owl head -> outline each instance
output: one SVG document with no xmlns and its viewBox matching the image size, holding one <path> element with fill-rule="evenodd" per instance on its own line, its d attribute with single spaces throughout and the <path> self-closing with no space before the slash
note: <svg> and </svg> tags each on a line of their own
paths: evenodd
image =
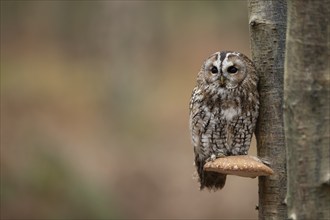
<svg viewBox="0 0 330 220">
<path fill-rule="evenodd" d="M 207 87 L 212 91 L 227 90 L 232 90 L 240 87 L 252 80 L 256 86 L 257 77 L 256 72 L 254 65 L 251 60 L 244 55 L 240 53 L 231 51 L 224 51 L 220 52 L 217 52 L 213 54 L 208 58 L 205 61 L 198 76 L 198 83 L 204 84 Z"/>
</svg>

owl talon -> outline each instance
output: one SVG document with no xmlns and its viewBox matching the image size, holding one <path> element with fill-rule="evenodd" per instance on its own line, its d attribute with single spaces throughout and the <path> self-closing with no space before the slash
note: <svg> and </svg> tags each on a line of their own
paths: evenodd
<svg viewBox="0 0 330 220">
<path fill-rule="evenodd" d="M 218 158 L 222 158 L 227 156 L 223 153 L 219 152 L 216 154 L 212 154 L 207 160 L 206 158 L 206 162 L 208 162 L 212 161 L 212 162 L 216 160 Z"/>
<path fill-rule="evenodd" d="M 212 154 L 210 157 L 205 160 L 206 163 L 212 161 L 212 162 L 217 158 L 215 154 Z"/>
<path fill-rule="evenodd" d="M 223 153 L 221 152 L 220 152 L 218 154 L 217 152 L 216 158 L 222 158 L 227 156 Z"/>
</svg>

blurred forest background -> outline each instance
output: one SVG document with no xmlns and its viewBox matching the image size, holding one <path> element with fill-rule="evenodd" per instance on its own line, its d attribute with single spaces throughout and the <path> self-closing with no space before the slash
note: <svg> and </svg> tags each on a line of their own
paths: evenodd
<svg viewBox="0 0 330 220">
<path fill-rule="evenodd" d="M 48 1 L 1 1 L 1 218 L 6 219 L 56 219 L 167 218 L 204 219 L 209 218 L 240 219 L 257 218 L 257 180 L 230 176 L 223 190 L 217 192 L 199 191 L 197 182 L 194 178 L 193 154 L 188 126 L 188 105 L 192 88 L 201 65 L 210 54 L 220 50 L 234 50 L 242 52 L 250 56 L 247 5 L 245 1 Z M 249 152 L 255 155 L 255 146 Z"/>
</svg>

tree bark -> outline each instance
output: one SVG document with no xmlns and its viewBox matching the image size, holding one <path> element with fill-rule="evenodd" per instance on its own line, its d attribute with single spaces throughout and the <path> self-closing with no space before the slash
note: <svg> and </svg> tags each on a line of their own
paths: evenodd
<svg viewBox="0 0 330 220">
<path fill-rule="evenodd" d="M 286 25 L 286 0 L 280 0 L 266 1 L 262 0 L 248 0 L 249 13 L 250 35 L 251 42 L 252 58 L 256 66 L 259 77 L 259 84 L 258 88 L 260 96 L 260 108 L 256 131 L 257 147 L 258 156 L 269 161 L 275 174 L 267 177 L 259 177 L 259 219 L 286 219 L 287 215 L 287 208 L 285 203 L 286 189 L 286 155 L 284 131 L 283 118 L 283 87 L 284 65 Z"/>
<path fill-rule="evenodd" d="M 286 57 L 285 68 L 285 126 L 287 150 L 288 182 L 287 198 L 289 219 L 330 219 L 330 139 L 329 135 L 330 113 L 329 99 L 330 87 L 330 79 L 329 56 L 330 52 L 329 39 L 329 17 L 330 11 L 329 7 L 330 3 L 328 0 L 308 0 L 304 1 L 298 0 L 291 0 L 288 4 L 288 27 Z"/>
</svg>

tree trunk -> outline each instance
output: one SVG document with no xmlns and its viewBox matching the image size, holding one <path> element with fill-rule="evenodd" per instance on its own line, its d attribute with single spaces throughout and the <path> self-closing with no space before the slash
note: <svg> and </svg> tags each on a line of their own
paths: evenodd
<svg viewBox="0 0 330 220">
<path fill-rule="evenodd" d="M 288 173 L 288 185 L 287 198 L 289 219 L 330 219 L 330 139 L 329 135 L 330 113 L 329 99 L 330 85 L 330 79 L 329 56 L 330 52 L 329 39 L 329 17 L 330 11 L 329 7 L 330 3 L 328 0 L 309 0 L 305 1 L 297 0 L 291 0 L 288 4 L 288 28 L 285 73 L 285 125 L 288 160 L 287 159 Z"/>
<path fill-rule="evenodd" d="M 248 2 L 249 12 L 249 17 L 252 57 L 258 71 L 259 79 L 260 108 L 256 131 L 258 157 L 264 158 L 270 162 L 275 174 L 268 177 L 259 177 L 259 219 L 286 219 L 287 215 L 287 208 L 285 203 L 286 189 L 286 154 L 284 133 L 283 120 L 283 87 L 284 65 L 286 25 L 286 0 L 280 0 L 268 1 L 260 0 L 251 0 Z"/>
</svg>

